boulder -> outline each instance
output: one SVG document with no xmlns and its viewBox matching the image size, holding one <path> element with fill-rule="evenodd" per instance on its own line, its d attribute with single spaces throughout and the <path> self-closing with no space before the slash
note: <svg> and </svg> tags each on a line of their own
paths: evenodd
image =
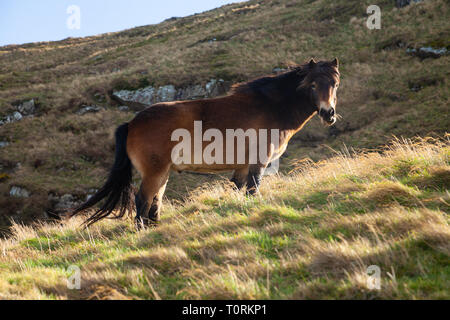
<svg viewBox="0 0 450 320">
<path fill-rule="evenodd" d="M 444 55 L 448 54 L 448 50 L 445 47 L 441 48 L 423 47 L 419 47 L 421 48 L 409 48 L 405 51 L 411 55 L 416 56 L 422 59 L 431 58 L 439 58 Z"/>
<path fill-rule="evenodd" d="M 177 93 L 177 100 L 191 100 L 203 98 L 207 95 L 207 92 L 203 86 L 199 85 L 195 85 L 191 86 L 187 86 L 189 87 L 179 89 Z"/>
<path fill-rule="evenodd" d="M 21 113 L 16 111 L 17 112 L 14 112 L 10 121 L 8 122 L 11 122 L 20 121 L 23 117 Z"/>
<path fill-rule="evenodd" d="M 30 196 L 30 192 L 27 190 L 23 188 L 16 186 L 12 186 L 10 190 L 10 196 L 18 198 L 29 198 Z"/>
<path fill-rule="evenodd" d="M 152 86 L 140 89 L 134 91 L 126 90 L 114 91 L 112 95 L 115 99 L 119 101 L 123 104 L 133 103 L 136 102 L 140 104 L 146 105 L 150 105 L 154 103 L 155 90 Z"/>
<path fill-rule="evenodd" d="M 88 113 L 94 113 L 99 112 L 102 108 L 98 106 L 82 106 L 82 108 L 78 111 L 77 112 L 78 115 L 84 115 Z"/>
<path fill-rule="evenodd" d="M 34 99 L 32 99 L 32 100 L 24 102 L 20 105 L 17 108 L 17 109 L 21 114 L 26 115 L 31 115 L 35 113 L 35 110 L 36 108 Z"/>
<path fill-rule="evenodd" d="M 212 79 L 206 84 L 205 88 L 207 93 L 206 97 L 211 98 L 221 95 L 226 93 L 227 89 L 224 80 L 220 79 L 219 80 L 213 79 Z"/>
<path fill-rule="evenodd" d="M 174 86 L 172 85 L 168 85 L 166 86 L 160 87 L 157 92 L 156 98 L 154 103 L 174 101 L 177 93 Z"/>
</svg>

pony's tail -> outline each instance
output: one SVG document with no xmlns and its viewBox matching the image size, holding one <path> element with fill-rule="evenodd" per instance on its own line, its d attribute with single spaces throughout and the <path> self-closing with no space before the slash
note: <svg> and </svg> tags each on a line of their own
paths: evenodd
<svg viewBox="0 0 450 320">
<path fill-rule="evenodd" d="M 100 202 L 101 200 L 106 199 L 102 206 L 83 223 L 88 226 L 111 215 L 116 208 L 120 211 L 113 218 L 122 218 L 125 214 L 133 209 L 134 203 L 133 199 L 132 172 L 132 165 L 127 153 L 126 147 L 128 132 L 128 122 L 118 127 L 115 133 L 116 147 L 114 164 L 110 172 L 106 183 L 92 196 L 83 204 L 76 208 L 70 215 L 70 218 L 84 211 Z"/>
</svg>

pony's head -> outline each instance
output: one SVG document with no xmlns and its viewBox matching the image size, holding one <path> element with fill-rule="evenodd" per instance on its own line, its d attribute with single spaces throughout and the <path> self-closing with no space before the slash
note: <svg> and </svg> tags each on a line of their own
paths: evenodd
<svg viewBox="0 0 450 320">
<path fill-rule="evenodd" d="M 337 112 L 336 114 L 337 94 L 337 90 L 340 83 L 339 64 L 337 58 L 332 61 L 325 61 L 315 62 L 313 58 L 307 66 L 308 71 L 307 74 L 299 86 L 306 91 L 310 99 L 311 104 L 315 107 L 322 121 L 327 125 L 332 125 L 336 122 Z"/>
</svg>

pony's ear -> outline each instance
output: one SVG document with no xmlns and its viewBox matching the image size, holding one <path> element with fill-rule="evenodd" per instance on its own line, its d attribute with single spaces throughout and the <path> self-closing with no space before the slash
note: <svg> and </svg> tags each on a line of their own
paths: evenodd
<svg viewBox="0 0 450 320">
<path fill-rule="evenodd" d="M 309 67 L 312 68 L 316 65 L 316 60 L 315 62 L 314 58 L 312 58 L 309 63 Z"/>
<path fill-rule="evenodd" d="M 339 66 L 338 58 L 336 58 L 332 61 L 332 65 L 336 67 L 340 67 Z"/>
</svg>

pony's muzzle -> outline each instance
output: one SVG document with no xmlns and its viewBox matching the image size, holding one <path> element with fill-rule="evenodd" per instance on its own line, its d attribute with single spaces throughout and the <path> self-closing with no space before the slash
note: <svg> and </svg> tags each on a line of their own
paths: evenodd
<svg viewBox="0 0 450 320">
<path fill-rule="evenodd" d="M 322 120 L 325 124 L 330 126 L 334 124 L 336 121 L 336 116 L 334 108 L 330 107 L 332 108 L 327 109 L 323 108 L 320 108 L 319 113 L 319 115 Z"/>
</svg>

